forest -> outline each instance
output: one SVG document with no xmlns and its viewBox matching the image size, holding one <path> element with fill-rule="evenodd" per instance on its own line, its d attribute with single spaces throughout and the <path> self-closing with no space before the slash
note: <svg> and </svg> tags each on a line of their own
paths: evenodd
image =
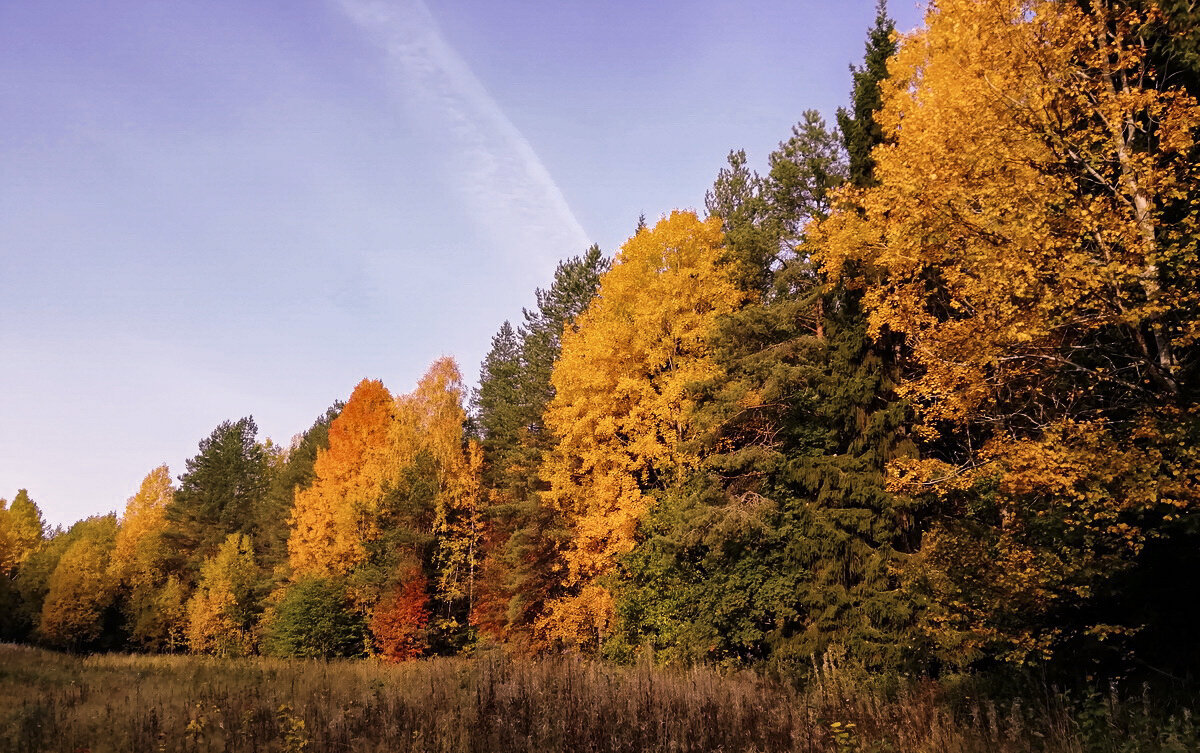
<svg viewBox="0 0 1200 753">
<path fill-rule="evenodd" d="M 472 390 L 454 359 L 437 359 L 415 386 L 364 379 L 286 446 L 261 438 L 250 416 L 217 425 L 183 469 L 151 468 L 121 512 L 49 530 L 30 491 L 0 503 L 0 639 L 77 653 L 120 652 L 287 658 L 365 657 L 387 663 L 451 656 L 579 657 L 602 664 L 752 671 L 802 684 L 829 662 L 900 682 L 974 676 L 1010 688 L 1024 676 L 1066 687 L 1151 687 L 1193 693 L 1200 662 L 1200 211 L 1200 9 L 1183 0 L 937 0 L 919 30 L 899 35 L 881 3 L 845 107 L 828 117 L 806 110 L 759 171 L 736 149 L 707 192 L 704 212 L 676 210 L 638 221 L 630 239 L 610 256 L 594 246 L 564 260 L 519 321 L 500 324 Z"/>
</svg>

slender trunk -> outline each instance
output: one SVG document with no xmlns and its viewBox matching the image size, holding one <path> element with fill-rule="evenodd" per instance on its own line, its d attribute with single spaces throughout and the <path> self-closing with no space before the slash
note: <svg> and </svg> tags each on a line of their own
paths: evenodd
<svg viewBox="0 0 1200 753">
<path fill-rule="evenodd" d="M 1129 113 L 1120 124 L 1113 124 L 1112 133 L 1123 185 L 1132 204 L 1136 226 L 1143 244 L 1142 255 L 1145 260 L 1139 280 L 1148 304 L 1152 307 L 1158 303 L 1162 293 L 1158 280 L 1159 269 L 1154 259 L 1157 251 L 1156 229 L 1153 216 L 1153 198 L 1137 174 L 1132 155 L 1132 145 L 1137 129 L 1133 115 Z M 1178 367 L 1169 336 L 1158 313 L 1152 313 L 1147 322 L 1155 344 L 1154 353 L 1144 352 L 1149 361 L 1156 364 L 1159 378 L 1170 391 L 1177 394 L 1179 390 L 1175 375 Z M 1127 87 L 1123 72 L 1104 71 L 1103 76 L 1113 97 L 1119 97 Z"/>
</svg>

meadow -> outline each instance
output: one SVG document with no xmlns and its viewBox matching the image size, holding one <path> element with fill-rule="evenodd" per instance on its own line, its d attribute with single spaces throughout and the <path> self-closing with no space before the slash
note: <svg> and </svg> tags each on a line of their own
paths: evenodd
<svg viewBox="0 0 1200 753">
<path fill-rule="evenodd" d="M 370 661 L 284 661 L 258 658 L 229 660 L 191 656 L 71 655 L 3 644 L 0 655 L 0 749 L 8 753 L 55 751 L 96 753 L 140 751 L 362 751 L 470 753 L 531 751 L 589 753 L 625 751 L 718 751 L 836 753 L 946 751 L 1012 753 L 1020 751 L 1196 751 L 1200 738 L 1188 715 L 1167 716 L 1153 704 L 1099 696 L 1074 705 L 1052 694 L 1037 702 L 1002 704 L 972 700 L 964 691 L 925 681 L 884 689 L 826 663 L 802 689 L 752 673 L 710 669 L 668 670 L 649 665 L 619 667 L 573 657 L 521 660 L 497 652 L 469 658 L 436 658 L 393 665 Z"/>
</svg>

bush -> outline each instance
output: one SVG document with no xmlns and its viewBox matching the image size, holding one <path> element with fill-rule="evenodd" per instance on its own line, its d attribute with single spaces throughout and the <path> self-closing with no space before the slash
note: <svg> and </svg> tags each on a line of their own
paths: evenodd
<svg viewBox="0 0 1200 753">
<path fill-rule="evenodd" d="M 364 652 L 365 629 L 362 617 L 351 609 L 343 584 L 325 578 L 311 577 L 297 581 L 289 586 L 266 627 L 263 647 L 268 654 L 281 657 L 322 658 L 361 656 Z"/>
</svg>

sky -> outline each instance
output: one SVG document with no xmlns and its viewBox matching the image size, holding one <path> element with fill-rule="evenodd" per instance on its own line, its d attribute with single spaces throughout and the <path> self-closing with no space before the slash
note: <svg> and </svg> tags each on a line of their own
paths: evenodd
<svg viewBox="0 0 1200 753">
<path fill-rule="evenodd" d="M 451 354 L 472 384 L 495 331 L 533 303 L 534 288 L 549 285 L 556 263 L 596 242 L 610 255 L 631 235 L 642 212 L 651 223 L 674 208 L 703 209 L 704 194 L 732 148 L 744 148 L 757 169 L 807 108 L 832 116 L 850 92 L 850 64 L 861 61 L 874 0 L 615 0 L 427 0 L 6 0 L 0 4 L 0 498 L 25 487 L 53 525 L 121 509 L 148 471 L 166 462 L 175 477 L 219 422 L 252 414 L 262 436 L 286 443 L 364 378 L 379 378 L 395 393 L 409 392 L 434 358 Z M 889 9 L 902 31 L 920 24 L 918 4 L 893 0 Z"/>
</svg>

